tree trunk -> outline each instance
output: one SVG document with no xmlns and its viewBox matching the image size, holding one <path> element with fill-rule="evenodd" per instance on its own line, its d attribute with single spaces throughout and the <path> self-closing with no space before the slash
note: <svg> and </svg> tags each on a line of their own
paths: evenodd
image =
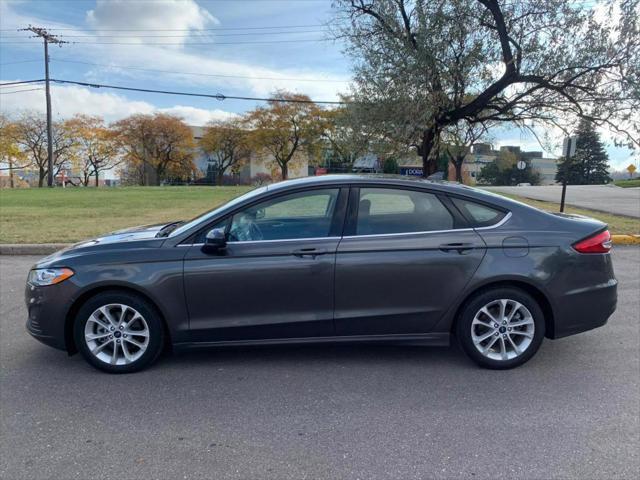
<svg viewBox="0 0 640 480">
<path fill-rule="evenodd" d="M 95 174 L 95 187 L 98 188 L 99 186 L 99 172 L 96 171 Z"/>
<path fill-rule="evenodd" d="M 9 172 L 10 184 L 10 188 L 14 188 L 14 179 L 13 162 L 11 157 L 10 155 L 8 160 L 9 168 Z"/>
<path fill-rule="evenodd" d="M 458 161 L 454 162 L 454 163 L 456 179 L 457 182 L 463 183 L 462 172 L 462 161 Z"/>
<path fill-rule="evenodd" d="M 282 180 L 287 180 L 288 178 L 288 163 L 285 163 L 281 165 L 281 172 Z"/>
<path fill-rule="evenodd" d="M 223 183 L 224 173 L 222 170 L 218 170 L 217 174 L 216 175 L 216 185 L 218 186 L 222 186 Z"/>
<path fill-rule="evenodd" d="M 38 187 L 41 188 L 44 186 L 44 179 L 46 175 L 44 168 L 40 167 L 39 170 L 39 174 Z"/>
<path fill-rule="evenodd" d="M 437 164 L 437 159 L 432 158 L 432 153 L 439 134 L 438 126 L 435 126 L 424 131 L 422 137 L 422 142 L 418 149 L 418 154 L 422 157 L 423 169 L 423 177 L 425 178 L 436 172 Z"/>
</svg>

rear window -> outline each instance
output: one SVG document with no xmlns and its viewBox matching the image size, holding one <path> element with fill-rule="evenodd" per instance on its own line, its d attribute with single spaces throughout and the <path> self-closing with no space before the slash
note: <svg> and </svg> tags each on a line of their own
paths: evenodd
<svg viewBox="0 0 640 480">
<path fill-rule="evenodd" d="M 483 204 L 459 198 L 451 197 L 451 199 L 456 206 L 462 213 L 472 224 L 473 227 L 484 227 L 494 225 L 500 222 L 505 217 L 506 212 Z"/>
</svg>

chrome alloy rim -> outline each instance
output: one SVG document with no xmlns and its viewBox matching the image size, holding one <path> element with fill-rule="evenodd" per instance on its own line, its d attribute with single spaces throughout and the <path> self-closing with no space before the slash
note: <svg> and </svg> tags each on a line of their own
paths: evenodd
<svg viewBox="0 0 640 480">
<path fill-rule="evenodd" d="M 514 359 L 524 353 L 530 346 L 534 336 L 535 326 L 533 318 L 529 310 L 519 302 L 509 299 L 499 299 L 488 303 L 477 312 L 472 322 L 471 329 L 472 340 L 477 350 L 484 356 L 491 359 L 502 361 Z"/>
<path fill-rule="evenodd" d="M 142 315 L 132 307 L 122 304 L 109 304 L 100 307 L 93 312 L 86 323 L 84 332 L 86 345 L 91 353 L 102 362 L 112 365 L 125 365 L 136 361 L 143 355 L 149 345 L 149 329 L 147 323 Z"/>
</svg>

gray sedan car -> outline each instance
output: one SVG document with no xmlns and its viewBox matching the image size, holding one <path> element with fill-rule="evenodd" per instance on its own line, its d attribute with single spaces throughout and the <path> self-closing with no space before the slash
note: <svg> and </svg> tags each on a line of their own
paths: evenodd
<svg viewBox="0 0 640 480">
<path fill-rule="evenodd" d="M 611 244 L 606 225 L 593 219 L 545 212 L 505 198 L 461 185 L 396 177 L 356 175 L 332 175 L 283 182 L 256 189 L 188 222 L 133 228 L 81 243 L 40 260 L 30 271 L 26 288 L 27 329 L 36 339 L 72 354 L 79 351 L 91 365 L 108 372 L 132 372 L 150 365 L 163 350 L 196 347 L 334 342 L 387 342 L 435 346 L 448 344 L 454 336 L 469 357 L 483 367 L 502 369 L 521 365 L 535 354 L 544 338 L 556 339 L 604 325 L 616 306 L 616 281 L 609 252 Z"/>
</svg>

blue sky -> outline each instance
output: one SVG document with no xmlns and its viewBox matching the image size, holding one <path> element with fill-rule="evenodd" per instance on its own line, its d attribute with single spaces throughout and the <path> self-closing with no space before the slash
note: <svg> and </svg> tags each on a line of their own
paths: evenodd
<svg viewBox="0 0 640 480">
<path fill-rule="evenodd" d="M 50 50 L 52 78 L 157 89 L 263 97 L 278 88 L 309 94 L 314 100 L 335 100 L 338 92 L 347 90 L 350 73 L 349 61 L 342 52 L 343 45 L 327 39 L 326 26 L 332 19 L 330 0 L 48 0 L 14 1 L 0 0 L 0 82 L 43 78 L 42 42 L 29 37 L 29 33 L 15 31 L 30 24 L 45 27 L 68 43 Z M 201 124 L 254 108 L 254 102 L 181 97 L 56 85 L 52 93 L 54 114 L 61 119 L 75 113 L 100 114 L 110 121 L 138 112 L 146 113 L 159 110 L 181 115 L 189 124 Z M 10 114 L 26 109 L 44 110 L 44 92 L 30 87 L 3 87 L 2 92 L 18 92 L 0 95 L 0 110 Z M 541 149 L 534 138 L 515 129 L 502 129 L 492 133 L 496 145 L 517 144 L 528 150 Z M 609 147 L 611 162 L 615 168 L 625 167 L 630 161 L 630 151 Z"/>
</svg>

